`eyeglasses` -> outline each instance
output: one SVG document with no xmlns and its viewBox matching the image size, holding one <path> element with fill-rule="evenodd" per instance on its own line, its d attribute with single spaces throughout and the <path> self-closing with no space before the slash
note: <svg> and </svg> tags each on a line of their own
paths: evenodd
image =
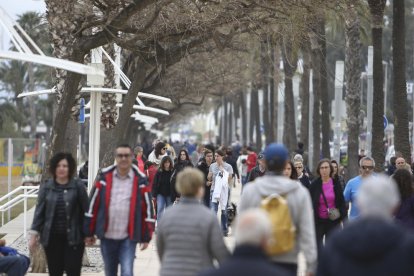
<svg viewBox="0 0 414 276">
<path fill-rule="evenodd" d="M 163 148 L 161 149 L 163 150 L 167 150 L 167 148 L 165 147 Z"/>
<path fill-rule="evenodd" d="M 303 169 L 303 167 L 301 166 L 297 166 L 294 168 L 299 169 Z"/>
<path fill-rule="evenodd" d="M 116 157 L 120 159 L 126 158 L 127 159 L 131 157 L 131 154 L 117 154 Z"/>
<path fill-rule="evenodd" d="M 362 166 L 360 167 L 364 170 L 372 170 L 375 168 L 372 166 Z"/>
</svg>

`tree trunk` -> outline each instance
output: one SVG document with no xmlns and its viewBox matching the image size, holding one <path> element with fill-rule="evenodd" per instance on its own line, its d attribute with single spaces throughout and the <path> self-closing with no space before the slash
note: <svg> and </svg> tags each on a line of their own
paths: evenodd
<svg viewBox="0 0 414 276">
<path fill-rule="evenodd" d="M 260 106 L 259 102 L 258 89 L 256 85 L 254 85 L 252 93 L 253 91 L 254 104 L 256 111 L 254 114 L 255 126 L 255 130 L 256 136 L 255 140 L 256 144 L 256 149 L 257 151 L 261 151 L 262 147 L 261 123 L 260 118 Z"/>
<path fill-rule="evenodd" d="M 371 152 L 376 164 L 375 171 L 382 171 L 385 157 L 384 156 L 383 144 L 384 134 L 383 120 L 384 102 L 383 79 L 383 67 L 382 62 L 383 58 L 382 51 L 382 42 L 383 22 L 384 12 L 386 0 L 368 0 L 370 10 L 372 19 L 372 42 L 374 51 L 373 62 L 373 108 L 372 131 L 372 141 Z"/>
<path fill-rule="evenodd" d="M 63 147 L 62 151 L 71 153 L 72 155 L 75 159 L 76 161 L 77 152 L 77 148 L 79 140 L 79 123 L 71 118 L 68 122 L 66 131 L 64 147 Z"/>
<path fill-rule="evenodd" d="M 228 146 L 230 146 L 233 140 L 234 129 L 233 128 L 233 119 L 234 115 L 233 108 L 233 103 L 232 101 L 228 101 L 229 107 L 228 116 L 229 122 L 228 139 Z"/>
<path fill-rule="evenodd" d="M 275 140 L 276 126 L 276 116 L 277 118 L 276 111 L 277 101 L 274 99 L 277 99 L 277 95 L 274 95 L 278 92 L 275 83 L 275 49 L 274 45 L 272 41 L 270 41 L 269 44 L 270 61 L 269 68 L 269 87 L 270 99 L 269 105 L 270 109 L 269 114 L 269 141 L 272 142 L 276 141 Z"/>
<path fill-rule="evenodd" d="M 330 147 L 329 143 L 330 139 L 331 123 L 330 100 L 328 89 L 328 76 L 326 58 L 326 52 L 327 54 L 326 45 L 325 22 L 325 18 L 322 18 L 319 23 L 319 29 L 320 33 L 318 37 L 319 37 L 321 48 L 321 52 L 319 56 L 320 60 L 320 89 L 321 111 L 322 139 L 322 156 L 325 158 L 330 158 Z"/>
<path fill-rule="evenodd" d="M 247 110 L 246 103 L 245 94 L 242 90 L 240 93 L 240 98 L 241 116 L 241 124 L 242 126 L 241 133 L 243 144 L 247 145 L 247 132 L 248 128 L 247 121 Z"/>
<path fill-rule="evenodd" d="M 78 86 L 81 79 L 81 75 L 69 72 L 68 71 L 65 80 L 60 82 L 58 88 L 61 92 L 60 99 L 56 109 L 56 114 L 54 118 L 50 140 L 50 144 L 48 154 L 48 159 L 58 152 L 64 151 L 66 143 L 66 136 L 68 128 L 69 120 L 71 120 L 71 111 L 77 95 L 78 93 Z M 70 60 L 81 63 L 83 62 L 83 55 L 77 52 Z M 44 171 L 43 177 L 48 177 L 48 162 L 46 162 L 46 168 Z"/>
<path fill-rule="evenodd" d="M 307 42 L 302 50 L 303 58 L 303 74 L 301 80 L 300 92 L 301 108 L 301 117 L 300 136 L 300 140 L 305 146 L 305 150 L 307 150 L 309 138 L 309 101 L 310 69 L 310 47 Z"/>
<path fill-rule="evenodd" d="M 395 148 L 396 152 L 401 152 L 404 158 L 411 164 L 411 156 L 409 138 L 409 128 L 408 113 L 409 107 L 407 99 L 406 78 L 405 47 L 405 15 L 404 0 L 393 0 L 393 33 L 392 38 L 393 60 L 393 74 L 394 78 L 393 87 L 394 93 L 393 93 L 395 129 Z"/>
<path fill-rule="evenodd" d="M 361 83 L 360 81 L 361 71 L 361 52 L 360 29 L 360 22 L 358 14 L 355 7 L 350 0 L 347 4 L 347 10 L 344 12 L 345 22 L 346 48 L 345 67 L 346 95 L 347 113 L 348 141 L 348 176 L 351 177 L 358 175 L 359 167 L 358 161 L 359 139 L 359 123 Z"/>
<path fill-rule="evenodd" d="M 114 149 L 116 145 L 121 143 L 126 140 L 126 132 L 130 116 L 132 115 L 133 111 L 133 107 L 134 103 L 139 91 L 141 91 L 145 83 L 147 70 L 149 65 L 140 58 L 135 65 L 135 69 L 131 85 L 128 91 L 123 100 L 123 105 L 119 112 L 119 117 L 117 123 L 111 136 L 111 142 L 105 155 L 102 161 L 102 166 L 107 166 L 113 163 L 114 159 Z"/>
<path fill-rule="evenodd" d="M 229 132 L 229 128 L 228 111 L 228 103 L 226 98 L 224 97 L 223 96 L 222 102 L 223 108 L 224 106 L 223 119 L 223 127 L 224 127 L 223 131 L 224 135 L 223 143 L 226 147 L 228 145 L 229 141 L 228 142 Z"/>
<path fill-rule="evenodd" d="M 382 28 L 372 28 L 372 36 L 374 52 L 373 63 L 373 98 L 372 133 L 372 147 L 371 145 L 372 157 L 374 158 L 376 165 L 376 171 L 382 171 L 385 158 L 383 148 L 384 131 L 383 122 L 384 99 L 383 82 L 382 48 Z M 400 135 L 398 134 L 396 137 Z"/>
<path fill-rule="evenodd" d="M 269 53 L 268 49 L 269 47 L 269 43 L 267 40 L 261 42 L 260 46 L 260 54 L 261 76 L 261 88 L 263 92 L 263 103 L 262 114 L 263 122 L 265 137 L 266 144 L 270 144 L 272 140 L 270 138 L 270 130 L 269 105 Z"/>
<path fill-rule="evenodd" d="M 321 86 L 320 80 L 321 76 L 320 74 L 321 68 L 319 55 L 321 54 L 320 47 L 319 43 L 317 38 L 315 38 L 316 34 L 311 37 L 312 53 L 311 58 L 313 74 L 312 73 L 313 89 L 314 98 L 313 109 L 313 120 L 312 124 L 313 132 L 313 155 L 312 159 L 313 161 L 313 166 L 312 170 L 315 171 L 317 165 L 320 159 L 321 149 L 320 145 L 321 143 L 321 138 L 320 133 L 321 129 L 320 122 L 320 84 Z"/>
<path fill-rule="evenodd" d="M 249 121 L 250 125 L 249 130 L 249 140 L 252 145 L 254 141 L 254 140 L 253 133 L 254 135 L 255 121 L 255 115 L 258 111 L 257 107 L 254 101 L 255 100 L 255 96 L 254 95 L 256 92 L 254 87 L 253 84 L 250 93 L 250 117 Z"/>
<path fill-rule="evenodd" d="M 296 70 L 297 64 L 297 58 L 296 54 L 292 52 L 292 45 L 289 41 L 285 41 L 286 45 L 282 45 L 283 52 L 282 50 L 285 79 L 284 77 L 285 85 L 285 100 L 284 105 L 285 109 L 284 124 L 284 143 L 288 149 L 292 152 L 296 149 L 297 143 L 296 129 L 295 112 L 294 107 L 293 84 L 292 80 Z"/>
</svg>

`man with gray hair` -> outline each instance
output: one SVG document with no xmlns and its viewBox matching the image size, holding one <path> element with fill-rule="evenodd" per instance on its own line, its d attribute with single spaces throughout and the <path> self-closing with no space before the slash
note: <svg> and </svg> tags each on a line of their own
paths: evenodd
<svg viewBox="0 0 414 276">
<path fill-rule="evenodd" d="M 360 171 L 360 175 L 350 179 L 345 187 L 344 194 L 344 198 L 347 203 L 351 203 L 351 208 L 349 216 L 350 220 L 357 218 L 359 215 L 359 210 L 355 203 L 356 195 L 361 184 L 362 180 L 372 175 L 375 167 L 375 162 L 373 158 L 369 157 L 362 157 L 359 162 Z"/>
<path fill-rule="evenodd" d="M 395 275 L 404 276 L 413 275 L 414 271 L 414 236 L 409 233 L 392 221 L 393 212 L 399 203 L 399 193 L 396 185 L 392 179 L 382 175 L 380 176 L 365 178 L 360 186 L 356 201 L 360 211 L 360 217 L 347 225 L 343 231 L 339 231 L 333 234 L 328 240 L 325 247 L 320 256 L 317 275 L 323 276 L 336 275 L 334 276 L 363 275 L 371 275 L 382 276 Z"/>
<path fill-rule="evenodd" d="M 200 276 L 226 276 L 230 275 L 247 276 L 255 275 L 266 276 L 285 276 L 289 275 L 283 269 L 272 263 L 267 259 L 265 252 L 266 248 L 270 242 L 274 242 L 271 239 L 271 224 L 266 212 L 258 208 L 254 208 L 242 213 L 235 223 L 235 237 L 236 247 L 233 256 L 231 257 L 221 265 L 219 269 L 212 269 L 200 274 Z"/>
</svg>

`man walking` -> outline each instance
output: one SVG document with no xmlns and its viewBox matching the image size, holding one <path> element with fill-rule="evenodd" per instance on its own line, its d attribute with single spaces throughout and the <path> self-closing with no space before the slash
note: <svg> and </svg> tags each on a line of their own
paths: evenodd
<svg viewBox="0 0 414 276">
<path fill-rule="evenodd" d="M 137 243 L 141 244 L 140 250 L 146 250 L 151 239 L 154 226 L 154 213 L 146 177 L 136 166 L 132 165 L 133 153 L 129 145 L 124 144 L 116 147 L 115 153 L 116 159 L 116 165 L 111 166 L 103 170 L 91 193 L 89 210 L 85 217 L 86 244 L 94 244 L 94 234 L 101 240 L 101 251 L 105 267 L 105 276 L 112 276 L 117 275 L 118 267 L 120 263 L 122 276 L 132 276 Z"/>
<path fill-rule="evenodd" d="M 307 268 L 307 275 L 313 275 L 316 269 L 317 253 L 315 229 L 314 219 L 311 200 L 308 190 L 301 185 L 300 182 L 291 180 L 283 175 L 283 171 L 288 161 L 289 157 L 288 151 L 284 145 L 274 143 L 267 146 L 264 152 L 264 157 L 267 171 L 265 175 L 256 179 L 255 182 L 248 183 L 245 187 L 242 194 L 240 206 L 240 214 L 250 208 L 260 207 L 264 203 L 263 200 L 271 196 L 281 196 L 290 211 L 290 220 L 294 227 L 295 234 L 292 249 L 279 254 L 275 254 L 271 256 L 271 261 L 289 271 L 289 275 L 297 275 L 297 264 L 299 251 L 303 252 L 305 256 Z M 277 243 L 286 241 L 274 241 Z"/>
<path fill-rule="evenodd" d="M 360 175 L 350 179 L 345 187 L 344 194 L 344 198 L 347 203 L 351 203 L 351 208 L 349 216 L 350 220 L 357 218 L 359 215 L 359 210 L 355 203 L 356 195 L 363 179 L 368 177 L 372 175 L 375 167 L 375 162 L 373 158 L 369 157 L 364 157 L 359 161 L 360 167 Z"/>
</svg>

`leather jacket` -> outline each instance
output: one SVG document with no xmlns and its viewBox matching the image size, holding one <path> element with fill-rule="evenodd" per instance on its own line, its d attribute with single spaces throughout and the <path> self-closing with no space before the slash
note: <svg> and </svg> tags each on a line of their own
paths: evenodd
<svg viewBox="0 0 414 276">
<path fill-rule="evenodd" d="M 85 186 L 79 179 L 71 179 L 64 189 L 64 199 L 66 208 L 67 222 L 67 240 L 69 245 L 77 245 L 83 243 L 84 238 L 83 227 L 84 215 L 87 211 L 88 205 L 88 198 Z M 32 232 L 36 232 L 40 234 L 40 242 L 44 247 L 48 245 L 53 220 L 58 197 L 57 183 L 52 179 L 41 185 L 39 190 L 37 203 L 31 228 Z"/>
</svg>

